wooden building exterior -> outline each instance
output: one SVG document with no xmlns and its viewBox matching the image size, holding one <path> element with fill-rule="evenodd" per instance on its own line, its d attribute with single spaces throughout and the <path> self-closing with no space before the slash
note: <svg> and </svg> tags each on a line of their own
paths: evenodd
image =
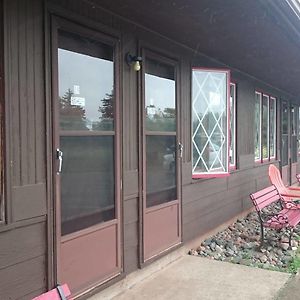
<svg viewBox="0 0 300 300">
<path fill-rule="evenodd" d="M 30 299 L 62 282 L 68 282 L 74 294 L 84 297 L 86 293 L 94 293 L 151 263 L 163 255 L 200 236 L 251 208 L 248 194 L 269 185 L 267 173 L 270 162 L 280 167 L 286 184 L 295 183 L 295 175 L 300 169 L 298 152 L 300 92 L 300 24 L 297 4 L 293 1 L 228 1 L 225 6 L 223 1 L 175 1 L 21 0 L 0 0 L 0 89 L 1 111 L 1 183 L 0 222 L 0 300 Z M 230 98 L 224 114 L 231 112 L 230 132 L 222 131 L 219 113 L 209 116 L 214 122 L 210 133 L 205 132 L 210 155 L 200 149 L 199 158 L 193 155 L 198 148 L 193 120 L 199 120 L 198 128 L 205 128 L 205 118 L 193 115 L 198 106 L 195 94 L 204 95 L 202 90 L 195 92 L 195 80 L 216 73 L 226 80 L 226 101 Z M 219 107 L 221 99 L 210 91 L 210 100 Z M 141 60 L 141 70 L 137 72 L 132 68 L 136 60 Z M 213 172 L 222 165 L 225 172 Z"/>
</svg>

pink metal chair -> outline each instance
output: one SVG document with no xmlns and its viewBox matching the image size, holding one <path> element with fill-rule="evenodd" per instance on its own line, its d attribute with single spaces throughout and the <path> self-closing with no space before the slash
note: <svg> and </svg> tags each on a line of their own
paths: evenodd
<svg viewBox="0 0 300 300">
<path fill-rule="evenodd" d="M 296 209 L 300 209 L 300 204 L 295 203 L 294 201 L 296 200 L 300 200 L 300 187 L 291 187 L 285 186 L 282 180 L 280 172 L 276 166 L 272 164 L 269 167 L 269 178 L 272 184 L 276 187 L 283 199 L 286 207 Z"/>
<path fill-rule="evenodd" d="M 296 174 L 296 178 L 299 184 L 300 184 L 300 174 Z"/>
<path fill-rule="evenodd" d="M 270 228 L 278 230 L 285 229 L 289 230 L 289 248 L 291 248 L 291 243 L 293 231 L 296 226 L 300 223 L 300 209 L 294 209 L 284 208 L 279 211 L 271 213 L 264 211 L 265 208 L 274 203 L 278 202 L 282 205 L 284 200 L 274 185 L 263 189 L 249 195 L 253 203 L 258 214 L 259 219 L 261 227 L 261 239 L 260 248 L 263 247 L 265 239 L 264 236 L 264 228 Z"/>
<path fill-rule="evenodd" d="M 70 290 L 67 284 L 63 284 L 65 285 L 59 285 L 55 288 L 43 294 L 32 299 L 33 300 L 71 300 L 73 299 L 69 297 L 71 294 Z"/>
</svg>

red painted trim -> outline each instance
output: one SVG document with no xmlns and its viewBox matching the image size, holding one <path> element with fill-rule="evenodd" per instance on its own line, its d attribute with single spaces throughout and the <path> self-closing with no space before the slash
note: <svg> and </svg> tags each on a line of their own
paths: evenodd
<svg viewBox="0 0 300 300">
<path fill-rule="evenodd" d="M 218 178 L 229 177 L 230 175 L 230 173 L 206 173 L 196 174 L 198 173 L 194 174 L 196 173 L 192 174 L 192 179 L 210 178 Z"/>
<path fill-rule="evenodd" d="M 236 130 L 237 126 L 236 125 L 236 101 L 237 103 L 236 90 L 237 84 L 231 80 L 229 86 L 233 85 L 234 86 L 234 90 L 233 109 L 233 117 L 234 125 L 233 123 L 234 129 L 234 137 L 232 137 L 234 141 L 233 140 L 234 156 L 234 164 L 230 164 L 230 161 L 229 164 L 229 171 L 237 169 L 236 166 L 236 145 L 237 137 Z M 229 131 L 230 129 L 230 121 L 231 115 L 229 115 Z M 230 148 L 231 140 L 229 140 L 229 148 Z M 229 160 L 230 158 L 230 154 L 229 152 L 228 159 Z M 229 98 L 230 100 L 230 89 L 229 91 Z M 230 102 L 229 100 L 229 105 L 228 108 L 230 106 Z M 230 137 L 229 135 L 228 138 L 230 138 Z M 230 149 L 228 150 L 230 151 Z"/>
</svg>

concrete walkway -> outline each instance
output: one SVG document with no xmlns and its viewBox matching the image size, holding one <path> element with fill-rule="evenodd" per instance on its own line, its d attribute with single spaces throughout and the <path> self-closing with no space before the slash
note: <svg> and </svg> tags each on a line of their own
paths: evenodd
<svg viewBox="0 0 300 300">
<path fill-rule="evenodd" d="M 178 300 L 192 299 L 209 300 L 229 299 L 236 300 L 268 300 L 274 299 L 289 280 L 290 275 L 285 273 L 264 270 L 245 266 L 222 262 L 214 261 L 208 259 L 192 256 L 184 256 L 157 273 L 135 285 L 130 289 L 113 298 L 113 300 L 163 300 L 167 299 Z M 300 298 L 283 298 L 286 299 L 300 299 Z"/>
<path fill-rule="evenodd" d="M 292 277 L 280 291 L 275 299 L 278 300 L 299 300 L 300 298 L 300 276 L 299 274 L 294 277 Z"/>
</svg>

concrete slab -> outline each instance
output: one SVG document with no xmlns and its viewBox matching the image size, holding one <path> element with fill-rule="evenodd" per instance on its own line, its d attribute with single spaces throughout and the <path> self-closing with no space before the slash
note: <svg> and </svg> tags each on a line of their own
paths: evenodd
<svg viewBox="0 0 300 300">
<path fill-rule="evenodd" d="M 298 274 L 294 277 L 292 277 L 280 291 L 276 297 L 275 299 L 278 300 L 295 300 L 300 299 L 300 275 Z"/>
<path fill-rule="evenodd" d="M 214 261 L 203 258 L 191 256 L 185 256 L 164 269 L 132 287 L 132 288 L 113 298 L 115 300 L 149 300 L 163 300 L 167 299 L 178 300 L 188 299 L 215 300 L 223 299 L 242 300 L 270 300 L 274 298 L 289 279 L 290 275 L 285 273 L 270 271 L 222 262 Z"/>
</svg>

